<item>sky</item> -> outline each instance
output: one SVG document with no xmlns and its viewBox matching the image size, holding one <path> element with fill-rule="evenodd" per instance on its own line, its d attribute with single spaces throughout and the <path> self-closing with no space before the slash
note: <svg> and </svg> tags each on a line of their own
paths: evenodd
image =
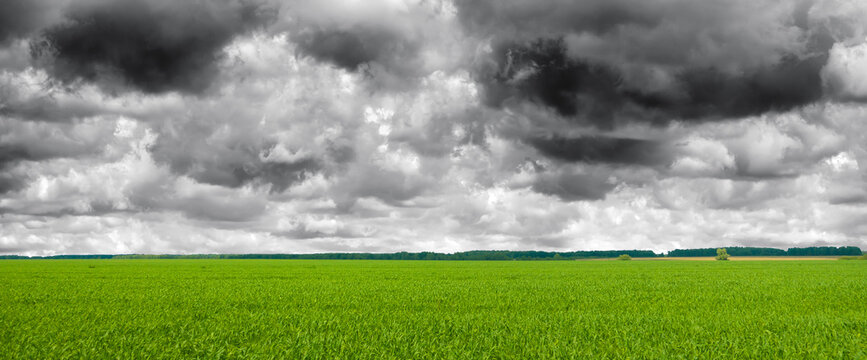
<svg viewBox="0 0 867 360">
<path fill-rule="evenodd" d="M 0 254 L 40 255 L 110 253 L 274 253 L 505 250 L 542 250 L 669 249 L 728 246 L 867 246 L 867 8 L 863 0 L 314 0 L 4 0 L 0 5 Z"/>
</svg>

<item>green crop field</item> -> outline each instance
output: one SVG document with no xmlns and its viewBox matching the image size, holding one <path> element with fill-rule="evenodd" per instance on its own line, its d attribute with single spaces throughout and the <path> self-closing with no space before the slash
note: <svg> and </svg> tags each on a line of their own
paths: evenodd
<svg viewBox="0 0 867 360">
<path fill-rule="evenodd" d="M 0 358 L 125 358 L 400 358 L 661 358 L 867 358 L 867 261 L 764 261 L 742 262 L 656 261 L 497 261 L 484 262 L 436 261 L 205 260 L 0 260 Z"/>
</svg>

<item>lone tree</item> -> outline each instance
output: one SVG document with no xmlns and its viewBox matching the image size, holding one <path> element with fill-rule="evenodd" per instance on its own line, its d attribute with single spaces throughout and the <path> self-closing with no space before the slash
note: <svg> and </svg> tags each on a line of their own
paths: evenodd
<svg viewBox="0 0 867 360">
<path fill-rule="evenodd" d="M 718 248 L 717 251 L 717 255 L 715 259 L 718 260 L 724 260 L 722 261 L 728 260 L 729 256 L 725 248 Z"/>
<path fill-rule="evenodd" d="M 616 259 L 619 260 L 632 260 L 632 257 L 630 255 L 626 254 L 622 254 Z"/>
</svg>

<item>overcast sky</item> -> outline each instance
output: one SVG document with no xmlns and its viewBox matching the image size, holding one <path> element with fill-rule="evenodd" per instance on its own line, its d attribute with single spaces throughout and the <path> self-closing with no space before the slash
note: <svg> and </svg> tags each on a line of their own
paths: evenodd
<svg viewBox="0 0 867 360">
<path fill-rule="evenodd" d="M 480 249 L 545 250 L 648 249 L 659 251 L 691 247 L 855 245 L 867 249 L 867 2 L 860 0 L 779 1 L 775 0 L 310 0 L 5 0 L 0 3 L 0 254 L 161 253 L 263 253 L 436 251 L 447 252 Z"/>
</svg>

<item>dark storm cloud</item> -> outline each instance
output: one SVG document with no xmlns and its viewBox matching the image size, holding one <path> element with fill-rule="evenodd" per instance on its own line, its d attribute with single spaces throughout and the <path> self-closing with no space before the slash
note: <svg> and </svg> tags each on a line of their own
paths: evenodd
<svg viewBox="0 0 867 360">
<path fill-rule="evenodd" d="M 0 143 L 0 168 L 11 166 L 23 161 L 40 161 L 57 158 L 76 158 L 97 153 L 101 150 L 97 147 L 102 144 L 95 142 L 51 139 L 46 137 L 44 142 L 29 142 L 31 139 L 23 139 L 28 142 L 8 143 Z M 1 125 L 0 129 L 5 129 Z"/>
<path fill-rule="evenodd" d="M 223 47 L 239 34 L 267 23 L 272 15 L 271 9 L 253 2 L 223 0 L 211 2 L 185 2 L 130 0 L 126 1 L 89 2 L 75 4 L 68 9 L 65 22 L 47 29 L 33 46 L 32 55 L 47 67 L 52 76 L 68 85 L 79 80 L 109 84 L 116 82 L 149 93 L 176 91 L 191 93 L 201 93 L 209 87 L 217 73 L 217 64 Z"/>
<path fill-rule="evenodd" d="M 54 159 L 78 159 L 94 156 L 103 151 L 106 144 L 104 139 L 109 138 L 110 131 L 96 130 L 87 124 L 65 124 L 61 125 L 41 123 L 21 122 L 0 117 L 0 137 L 0 194 L 21 189 L 29 180 L 33 174 L 17 169 L 21 164 L 29 162 L 42 162 Z"/>
<path fill-rule="evenodd" d="M 434 183 L 431 178 L 411 176 L 399 171 L 382 168 L 375 166 L 357 167 L 349 175 L 344 177 L 337 185 L 339 195 L 334 199 L 341 210 L 350 209 L 358 199 L 368 197 L 378 199 L 387 204 L 394 206 L 404 206 L 405 202 L 423 194 L 431 189 Z"/>
<path fill-rule="evenodd" d="M 43 154 L 36 154 L 31 150 L 21 146 L 4 145 L 0 145 L 0 168 L 6 167 L 19 161 L 34 160 L 40 160 L 46 158 Z"/>
<path fill-rule="evenodd" d="M 186 175 L 202 183 L 234 188 L 253 183 L 271 186 L 271 191 L 277 193 L 283 191 L 293 184 L 303 180 L 309 175 L 316 172 L 320 169 L 320 164 L 316 159 L 310 158 L 301 159 L 291 162 L 271 162 L 263 161 L 260 157 L 262 150 L 252 146 L 207 147 L 201 144 L 195 144 L 190 146 L 204 146 L 200 148 L 192 149 L 182 144 L 176 144 L 161 140 L 152 150 L 156 161 L 168 163 L 173 173 Z"/>
<path fill-rule="evenodd" d="M 805 43 L 813 50 L 828 49 L 834 41 L 829 31 L 840 34 L 856 35 L 857 26 L 846 22 L 853 20 L 824 11 L 840 5 L 830 3 L 824 4 L 811 0 L 797 0 L 784 3 L 768 0 L 733 0 L 725 2 L 678 0 L 460 0 L 455 1 L 459 23 L 468 33 L 486 38 L 523 41 L 531 39 L 584 34 L 604 37 L 622 54 L 644 61 L 677 64 L 696 61 L 701 52 L 708 52 L 716 49 L 703 46 L 740 47 L 742 54 L 717 54 L 721 56 L 733 55 L 742 59 L 764 53 Z M 829 15 L 832 19 L 822 18 Z"/>
<path fill-rule="evenodd" d="M 812 103 L 820 99 L 823 95 L 820 71 L 827 61 L 827 54 L 803 58 L 787 55 L 778 63 L 738 76 L 729 75 L 713 68 L 691 69 L 678 75 L 678 84 L 684 95 L 668 98 L 655 95 L 636 96 L 636 101 L 647 109 L 658 110 L 677 118 L 684 119 L 734 117 L 741 117 L 760 114 L 771 111 L 784 111 Z"/>
<path fill-rule="evenodd" d="M 42 16 L 49 8 L 46 3 L 41 0 L 4 0 L 0 5 L 0 46 L 14 39 L 26 37 L 33 31 L 37 30 Z"/>
<path fill-rule="evenodd" d="M 658 10 L 649 2 L 637 2 L 629 5 L 627 1 L 528 1 L 524 2 L 518 1 L 459 0 L 455 2 L 461 22 L 470 31 L 491 36 L 519 36 L 523 33 L 551 33 L 567 31 L 587 31 L 600 32 L 609 31 L 620 24 L 629 23 L 641 24 L 650 26 L 659 22 Z"/>
<path fill-rule="evenodd" d="M 551 109 L 560 115 L 578 122 L 609 129 L 625 122 L 635 121 L 663 124 L 673 120 L 709 120 L 756 115 L 771 111 L 784 111 L 817 101 L 822 97 L 822 79 L 820 73 L 827 59 L 827 54 L 810 56 L 802 58 L 791 55 L 782 58 L 779 62 L 736 74 L 731 74 L 712 67 L 688 67 L 673 74 L 673 80 L 668 87 L 651 91 L 635 87 L 624 81 L 624 76 L 616 67 L 570 56 L 562 37 L 520 43 L 508 42 L 500 44 L 493 52 L 494 67 L 484 70 L 479 77 L 484 89 L 484 98 L 488 105 L 502 107 L 516 101 L 529 101 Z"/>
<path fill-rule="evenodd" d="M 654 141 L 628 138 L 596 137 L 567 138 L 557 136 L 528 139 L 527 142 L 543 154 L 549 157 L 570 162 L 601 163 L 653 165 L 661 165 L 670 160 L 660 143 Z"/>
<path fill-rule="evenodd" d="M 26 179 L 19 175 L 14 174 L 10 172 L 11 168 L 20 161 L 27 160 L 33 156 L 24 149 L 2 145 L 0 145 L 0 194 L 4 194 L 8 192 L 19 190 L 25 185 Z"/>
<path fill-rule="evenodd" d="M 511 100 L 529 100 L 551 108 L 563 116 L 576 116 L 581 113 L 604 123 L 610 122 L 613 110 L 622 107 L 624 99 L 620 86 L 621 81 L 618 75 L 604 66 L 596 66 L 568 58 L 562 40 L 547 40 L 543 39 L 529 43 L 509 43 L 501 44 L 495 49 L 494 54 L 497 65 L 493 74 L 482 77 L 486 101 L 489 105 L 502 106 L 504 102 Z"/>
<path fill-rule="evenodd" d="M 25 175 L 13 173 L 12 168 L 24 161 L 38 161 L 60 156 L 60 154 L 54 154 L 50 152 L 43 151 L 16 144 L 0 144 L 0 194 L 18 190 L 24 187 L 28 179 Z"/>
<path fill-rule="evenodd" d="M 47 96 L 41 96 L 20 101 L 10 101 L 6 104 L 0 104 L 0 116 L 6 116 L 26 120 L 53 122 L 66 122 L 85 117 L 99 115 L 101 109 L 94 104 L 88 104 L 83 102 L 79 103 L 62 104 L 49 95 Z"/>
<path fill-rule="evenodd" d="M 562 168 L 551 171 L 543 171 L 537 175 L 531 187 L 533 191 L 543 194 L 556 196 L 565 201 L 592 200 L 597 200 L 604 199 L 607 193 L 614 189 L 616 184 L 608 181 L 608 175 L 603 172 L 585 172 L 570 168 Z"/>
<path fill-rule="evenodd" d="M 362 26 L 357 26 L 351 29 L 317 29 L 300 34 L 296 40 L 301 51 L 321 61 L 329 62 L 339 67 L 352 71 L 358 70 L 360 66 L 375 61 L 381 61 L 404 52 L 411 51 L 412 46 L 407 42 L 391 31 Z"/>
<path fill-rule="evenodd" d="M 303 180 L 309 170 L 315 169 L 315 162 L 311 160 L 285 164 L 279 163 L 262 163 L 251 159 L 250 161 L 239 163 L 226 163 L 222 162 L 206 163 L 197 163 L 201 170 L 174 167 L 173 170 L 180 173 L 188 173 L 195 179 L 203 183 L 228 187 L 239 187 L 259 179 L 264 183 L 272 184 L 272 192 L 281 192 L 293 183 Z"/>
<path fill-rule="evenodd" d="M 355 71 L 360 65 L 373 60 L 378 56 L 380 43 L 363 41 L 360 37 L 353 33 L 348 31 L 334 31 L 330 32 L 322 31 L 316 31 L 304 37 L 299 42 L 299 47 L 303 50 L 319 60 L 328 61 L 342 68 Z"/>
<path fill-rule="evenodd" d="M 0 168 L 0 194 L 4 194 L 12 191 L 16 191 L 21 189 L 25 185 L 25 181 L 21 178 L 10 174 L 4 173 L 2 168 Z"/>
<path fill-rule="evenodd" d="M 410 35 L 401 33 L 398 29 L 372 24 L 360 24 L 351 26 L 315 25 L 297 30 L 291 39 L 296 45 L 299 53 L 321 62 L 329 64 L 345 70 L 363 74 L 375 89 L 387 89 L 404 91 L 425 73 L 418 50 L 425 45 L 418 39 L 411 39 Z"/>
<path fill-rule="evenodd" d="M 11 168 L 21 161 L 36 160 L 41 158 L 33 154 L 25 148 L 17 146 L 0 145 L 0 195 L 23 188 L 27 181 L 26 177 L 11 173 Z"/>
</svg>

